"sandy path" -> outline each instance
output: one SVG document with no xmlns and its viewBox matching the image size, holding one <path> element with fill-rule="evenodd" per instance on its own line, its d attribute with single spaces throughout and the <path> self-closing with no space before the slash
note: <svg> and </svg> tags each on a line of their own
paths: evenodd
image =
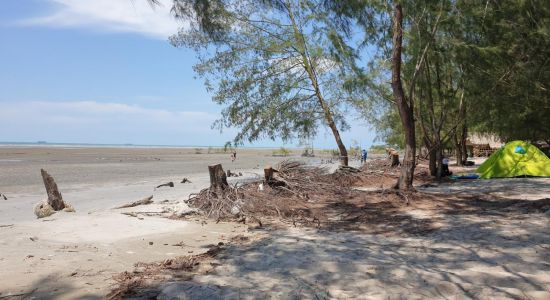
<svg viewBox="0 0 550 300">
<path fill-rule="evenodd" d="M 238 299 L 242 297 L 261 299 L 422 299 L 430 298 L 451 299 L 494 299 L 498 298 L 527 299 L 550 299 L 550 242 L 549 219 L 539 214 L 516 220 L 502 220 L 496 217 L 484 218 L 455 216 L 447 219 L 448 226 L 434 234 L 420 237 L 394 237 L 346 232 L 319 232 L 312 230 L 295 229 L 272 232 L 264 239 L 247 247 L 232 248 L 220 259 L 221 265 L 211 274 L 194 277 L 193 282 L 175 283 L 164 286 L 164 292 L 158 299 L 174 299 L 175 294 L 207 299 Z"/>
<path fill-rule="evenodd" d="M 409 211 L 410 217 L 436 219 L 439 229 L 425 235 L 369 234 L 354 232 L 319 231 L 314 229 L 294 228 L 283 230 L 266 231 L 264 237 L 247 246 L 231 247 L 218 258 L 218 266 L 208 274 L 195 276 L 193 281 L 163 284 L 159 286 L 161 293 L 158 299 L 184 299 L 180 297 L 219 299 L 426 299 L 550 299 L 550 213 L 512 213 L 506 214 L 483 212 L 444 214 L 435 209 Z M 481 187 L 472 182 L 445 184 L 433 188 L 432 192 L 459 191 L 463 189 L 468 193 L 482 192 L 487 189 L 499 189 L 503 184 L 514 199 L 525 194 L 525 200 L 550 197 L 548 186 L 550 179 L 528 179 L 484 181 Z"/>
<path fill-rule="evenodd" d="M 406 238 L 299 230 L 271 232 L 268 237 L 246 248 L 233 248 L 224 257 L 222 266 L 218 267 L 214 274 L 194 277 L 196 283 L 218 287 L 224 295 L 255 295 L 259 298 L 286 299 L 293 298 L 382 299 L 469 298 L 480 299 L 509 298 L 550 299 L 550 234 L 547 229 L 549 220 L 536 216 L 538 220 L 518 220 L 492 225 L 493 220 L 451 218 L 451 226 L 435 235 Z"/>
</svg>

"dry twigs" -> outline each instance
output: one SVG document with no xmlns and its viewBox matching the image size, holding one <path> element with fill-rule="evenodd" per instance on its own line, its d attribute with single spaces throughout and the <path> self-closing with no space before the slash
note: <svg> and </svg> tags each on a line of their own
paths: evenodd
<svg viewBox="0 0 550 300">
<path fill-rule="evenodd" d="M 290 220 L 294 223 L 318 222 L 317 216 L 312 215 L 308 206 L 324 198 L 335 198 L 349 193 L 350 189 L 339 181 L 335 180 L 338 176 L 333 174 L 329 174 L 326 168 L 307 166 L 301 162 L 291 161 L 283 161 L 277 167 L 273 182 L 265 182 L 265 188 L 259 189 L 260 181 L 245 184 L 240 186 L 236 185 L 228 185 L 223 190 L 210 188 L 204 189 L 197 194 L 192 195 L 187 202 L 208 217 L 216 219 L 217 221 L 234 219 L 246 221 L 246 219 L 255 221 L 261 226 L 261 218 L 270 217 L 278 217 L 284 220 Z"/>
</svg>

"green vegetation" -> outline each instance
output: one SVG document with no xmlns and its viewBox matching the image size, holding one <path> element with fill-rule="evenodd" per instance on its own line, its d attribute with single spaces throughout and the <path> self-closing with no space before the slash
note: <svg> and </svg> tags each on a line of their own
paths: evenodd
<svg viewBox="0 0 550 300">
<path fill-rule="evenodd" d="M 343 116 L 344 104 L 349 95 L 338 85 L 342 80 L 342 64 L 332 56 L 330 49 L 332 27 L 330 19 L 318 9 L 319 1 L 289 1 L 272 4 L 268 1 L 242 0 L 227 2 L 222 15 L 224 30 L 223 38 L 204 30 L 200 22 L 193 22 L 170 39 L 174 46 L 192 48 L 197 52 L 199 61 L 194 67 L 198 75 L 205 79 L 207 88 L 214 93 L 213 100 L 224 107 L 221 118 L 215 124 L 218 128 L 229 127 L 238 128 L 239 132 L 232 142 L 237 145 L 263 138 L 287 140 L 314 137 L 320 124 L 328 126 L 339 149 L 343 164 L 347 165 L 347 150 L 341 139 L 339 131 L 348 127 Z"/>
<path fill-rule="evenodd" d="M 283 156 L 285 157 L 291 155 L 292 152 L 288 149 L 283 147 L 280 148 L 276 150 L 273 150 L 272 155 L 275 156 Z"/>
<path fill-rule="evenodd" d="M 386 152 L 387 145 L 373 145 L 369 148 L 368 153 L 371 154 L 385 154 Z"/>
<path fill-rule="evenodd" d="M 197 74 L 205 79 L 207 86 L 214 94 L 214 101 L 224 107 L 221 119 L 215 124 L 220 127 L 236 127 L 240 131 L 232 142 L 236 144 L 261 138 L 306 139 L 314 137 L 319 126 L 328 126 L 335 139 L 339 157 L 348 157 L 347 151 L 338 132 L 347 128 L 344 116 L 353 109 L 377 129 L 379 140 L 392 147 L 404 150 L 399 189 L 411 188 L 417 146 L 427 150 L 432 174 L 440 177 L 443 149 L 450 147 L 456 150 L 458 162 L 463 163 L 467 160 L 465 145 L 468 132 L 495 134 L 503 139 L 550 140 L 548 117 L 550 113 L 550 6 L 543 0 L 469 1 L 465 0 L 391 1 L 377 0 L 351 1 L 329 0 L 179 0 L 173 2 L 177 17 L 185 19 L 191 24 L 170 40 L 175 45 L 194 49 L 198 55 Z"/>
<path fill-rule="evenodd" d="M 208 149 L 207 153 L 210 154 L 225 154 L 232 150 L 232 149 L 225 147 L 214 147 L 210 146 Z"/>
</svg>

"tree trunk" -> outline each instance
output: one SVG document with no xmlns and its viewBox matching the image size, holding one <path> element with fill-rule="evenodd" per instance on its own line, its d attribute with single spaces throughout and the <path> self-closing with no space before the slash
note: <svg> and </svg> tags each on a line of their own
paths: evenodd
<svg viewBox="0 0 550 300">
<path fill-rule="evenodd" d="M 219 195 L 221 195 L 223 192 L 228 186 L 226 174 L 223 169 L 221 164 L 218 164 L 209 166 L 208 167 L 210 178 L 210 191 Z"/>
<path fill-rule="evenodd" d="M 441 146 L 438 146 L 435 152 L 436 152 L 437 169 L 436 176 L 437 180 L 439 180 L 442 178 L 443 170 L 443 166 L 442 162 L 443 158 L 443 150 Z"/>
<path fill-rule="evenodd" d="M 461 165 L 465 165 L 467 162 L 468 158 L 468 154 L 466 142 L 467 138 L 467 128 L 466 124 L 464 124 L 461 135 L 460 146 L 462 154 L 462 158 Z"/>
<path fill-rule="evenodd" d="M 311 62 L 310 57 L 303 34 L 295 20 L 293 11 L 287 6 L 290 20 L 293 28 L 295 41 L 296 41 L 299 51 L 302 57 L 303 64 L 310 80 L 314 91 L 320 105 L 323 110 L 325 120 L 332 132 L 339 150 L 341 165 L 348 166 L 349 159 L 348 158 L 347 150 L 341 139 L 339 131 L 335 123 L 332 112 L 321 92 L 321 88 L 320 88 L 315 67 Z"/>
<path fill-rule="evenodd" d="M 59 191 L 56 183 L 52 176 L 47 173 L 44 169 L 41 169 L 41 173 L 46 190 L 48 197 L 47 202 L 56 212 L 65 208 L 65 204 Z"/>
<path fill-rule="evenodd" d="M 463 166 L 465 161 L 466 161 L 464 158 L 465 152 L 464 154 L 464 149 L 462 146 L 462 133 L 458 133 L 458 132 L 454 134 L 454 140 L 456 155 L 456 165 L 459 166 Z"/>
<path fill-rule="evenodd" d="M 403 18 L 401 5 L 397 2 L 394 6 L 393 27 L 393 39 L 392 62 L 392 79 L 391 84 L 394 98 L 399 111 L 400 118 L 402 123 L 405 134 L 405 151 L 401 168 L 401 173 L 396 187 L 401 190 L 408 190 L 412 189 L 413 176 L 415 167 L 416 152 L 415 129 L 413 114 L 414 109 L 413 100 L 407 101 L 403 88 L 401 80 L 401 70 L 402 32 L 402 24 Z"/>
<path fill-rule="evenodd" d="M 435 148 L 434 150 L 432 146 L 429 151 L 429 165 L 430 175 L 432 176 L 436 176 L 437 172 L 437 160 Z"/>
<path fill-rule="evenodd" d="M 341 165 L 346 166 L 348 166 L 349 162 L 348 153 L 346 148 L 342 141 L 338 130 L 331 116 L 331 122 L 329 123 L 329 127 L 330 127 L 332 131 L 334 136 L 339 150 L 340 158 Z"/>
<path fill-rule="evenodd" d="M 466 146 L 467 133 L 466 116 L 466 103 L 464 99 L 464 92 L 463 92 L 460 99 L 459 106 L 459 120 L 460 124 L 459 128 L 459 132 L 456 133 L 457 139 L 457 165 L 462 166 L 466 164 L 468 156 Z"/>
</svg>

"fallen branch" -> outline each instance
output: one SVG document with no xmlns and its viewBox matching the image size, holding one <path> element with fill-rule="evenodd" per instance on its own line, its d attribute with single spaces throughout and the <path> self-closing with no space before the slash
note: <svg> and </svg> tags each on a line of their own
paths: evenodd
<svg viewBox="0 0 550 300">
<path fill-rule="evenodd" d="M 174 183 L 172 182 L 167 182 L 169 183 L 165 183 L 158 186 L 155 188 L 165 187 L 163 186 L 170 187 L 174 187 Z"/>
<path fill-rule="evenodd" d="M 150 196 L 145 198 L 138 201 L 137 201 L 127 204 L 117 207 L 115 207 L 115 209 L 119 209 L 133 207 L 141 205 L 147 205 L 153 203 L 153 199 L 152 201 L 153 195 Z"/>
</svg>

